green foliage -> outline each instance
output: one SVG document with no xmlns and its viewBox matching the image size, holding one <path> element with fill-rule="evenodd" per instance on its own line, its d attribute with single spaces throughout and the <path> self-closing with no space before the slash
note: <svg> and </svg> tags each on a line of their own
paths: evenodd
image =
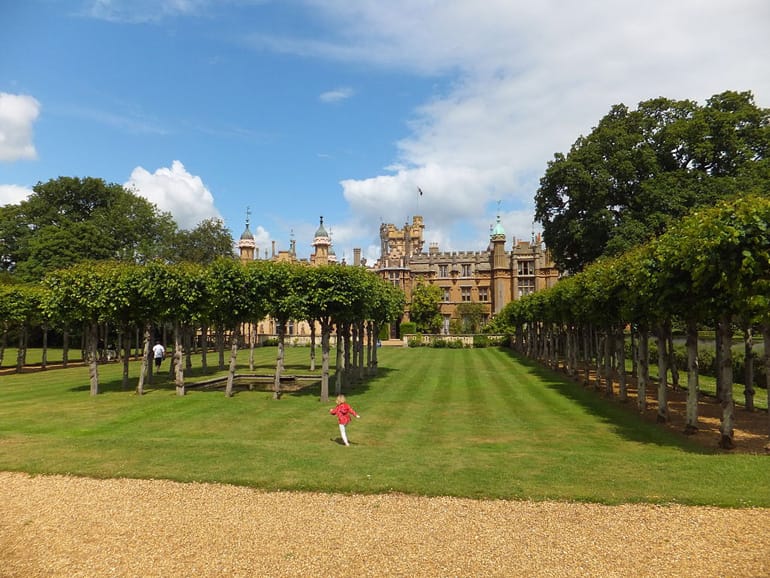
<svg viewBox="0 0 770 578">
<path fill-rule="evenodd" d="M 46 272 L 88 261 L 116 259 L 131 262 L 142 262 L 167 255 L 176 226 L 169 214 L 161 213 L 148 201 L 116 184 L 108 184 L 97 178 L 60 177 L 53 180 L 35 185 L 29 198 L 16 205 L 3 207 L 0 211 L 0 228 L 2 267 L 25 280 L 39 281 Z"/>
<path fill-rule="evenodd" d="M 637 110 L 630 110 L 624 105 L 615 105 L 588 136 L 578 138 L 567 155 L 557 153 L 549 164 L 536 195 L 536 219 L 543 224 L 544 238 L 560 270 L 574 273 L 604 255 L 618 255 L 664 232 L 671 222 L 681 218 L 697 207 L 706 206 L 740 192 L 761 191 L 767 194 L 766 179 L 770 149 L 770 110 L 756 107 L 752 93 L 729 91 L 713 96 L 702 107 L 694 102 L 657 98 L 639 103 Z"/>
<path fill-rule="evenodd" d="M 463 333 L 479 333 L 486 310 L 483 304 L 476 302 L 464 302 L 457 305 L 456 310 L 456 314 L 461 323 L 461 329 Z"/>
<path fill-rule="evenodd" d="M 402 322 L 399 327 L 401 335 L 409 335 L 417 333 L 417 323 L 411 322 Z"/>
<path fill-rule="evenodd" d="M 174 237 L 172 251 L 172 257 L 175 262 L 188 262 L 202 264 L 209 264 L 221 258 L 236 259 L 233 251 L 234 243 L 231 232 L 224 225 L 222 219 L 206 219 L 189 231 L 183 230 L 178 232 Z"/>
<path fill-rule="evenodd" d="M 440 312 L 440 305 L 442 297 L 442 290 L 438 286 L 419 283 L 413 288 L 409 312 L 410 320 L 416 324 L 418 331 L 429 333 L 436 333 L 439 331 L 443 321 Z"/>
<path fill-rule="evenodd" d="M 408 347 L 412 348 L 419 347 L 423 347 L 424 345 L 423 340 L 423 336 L 420 334 L 415 334 L 414 337 L 409 338 L 407 342 Z"/>
<path fill-rule="evenodd" d="M 481 334 L 473 335 L 473 348 L 481 348 L 488 347 L 491 343 L 490 338 L 486 335 Z"/>
</svg>

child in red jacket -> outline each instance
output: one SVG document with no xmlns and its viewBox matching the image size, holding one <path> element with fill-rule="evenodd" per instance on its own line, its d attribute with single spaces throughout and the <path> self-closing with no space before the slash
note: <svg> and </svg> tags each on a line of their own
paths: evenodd
<svg viewBox="0 0 770 578">
<path fill-rule="evenodd" d="M 346 399 L 344 395 L 339 395 L 336 399 L 336 406 L 330 410 L 330 414 L 337 416 L 338 420 L 339 428 L 343 443 L 346 447 L 350 445 L 346 434 L 346 425 L 351 421 L 350 414 L 360 419 L 360 417 L 350 405 L 346 403 Z"/>
</svg>

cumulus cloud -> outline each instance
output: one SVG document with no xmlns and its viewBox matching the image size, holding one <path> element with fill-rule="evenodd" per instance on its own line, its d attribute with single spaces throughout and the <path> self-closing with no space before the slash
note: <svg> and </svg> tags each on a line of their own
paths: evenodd
<svg viewBox="0 0 770 578">
<path fill-rule="evenodd" d="M 29 197 L 33 192 L 31 189 L 17 185 L 0 185 L 0 206 L 11 204 L 17 204 Z"/>
<path fill-rule="evenodd" d="M 40 106 L 39 102 L 31 96 L 5 93 L 0 93 L 0 161 L 11 162 L 23 159 L 34 159 L 38 157 L 33 141 L 33 125 L 39 116 Z"/>
<path fill-rule="evenodd" d="M 221 218 L 220 214 L 214 205 L 214 197 L 204 184 L 200 177 L 191 175 L 180 161 L 174 160 L 170 168 L 162 167 L 151 173 L 140 166 L 135 168 L 124 186 L 157 205 L 160 210 L 170 212 L 181 229 L 192 229 L 203 220 L 210 218 Z"/>
<path fill-rule="evenodd" d="M 343 193 L 359 219 L 387 219 L 399 224 L 417 209 L 414 192 L 419 185 L 426 193 L 419 207 L 438 237 L 449 238 L 453 227 L 461 221 L 479 224 L 493 220 L 498 199 L 511 219 L 509 237 L 530 238 L 533 200 L 540 178 L 554 152 L 566 152 L 579 135 L 588 133 L 613 104 L 622 102 L 633 108 L 640 101 L 661 96 L 702 101 L 725 90 L 753 90 L 760 107 L 770 104 L 770 77 L 755 72 L 766 68 L 765 55 L 770 53 L 770 36 L 764 31 L 770 18 L 770 4 L 762 0 L 737 0 L 728 4 L 719 2 L 650 0 L 642 6 L 630 0 L 590 0 L 578 3 L 549 0 L 534 2 L 499 0 L 416 3 L 411 0 L 374 1 L 307 0 L 335 25 L 331 39 L 261 38 L 264 48 L 333 60 L 359 62 L 443 79 L 446 87 L 416 109 L 408 132 L 397 144 L 392 166 L 366 178 L 341 180 Z"/>
<path fill-rule="evenodd" d="M 354 92 L 351 88 L 347 87 L 341 87 L 322 93 L 319 97 L 320 100 L 325 103 L 333 103 L 342 101 L 347 99 L 353 96 Z"/>
</svg>

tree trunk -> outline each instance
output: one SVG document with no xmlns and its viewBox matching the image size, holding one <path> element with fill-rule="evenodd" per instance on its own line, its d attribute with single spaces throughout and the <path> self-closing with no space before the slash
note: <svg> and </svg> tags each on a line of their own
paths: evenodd
<svg viewBox="0 0 770 578">
<path fill-rule="evenodd" d="M 676 361 L 676 354 L 674 348 L 672 330 L 670 320 L 666 325 L 666 332 L 668 361 L 668 365 L 671 375 L 672 389 L 679 392 L 680 386 L 679 373 Z"/>
<path fill-rule="evenodd" d="M 144 385 L 145 377 L 149 375 L 150 368 L 152 367 L 150 360 L 150 356 L 152 333 L 152 326 L 149 322 L 145 324 L 144 337 L 143 354 L 141 358 L 141 365 L 137 387 L 137 395 L 143 395 L 144 391 Z"/>
<path fill-rule="evenodd" d="M 27 339 L 28 330 L 26 321 L 19 326 L 18 337 L 18 344 L 16 366 L 16 373 L 22 373 L 26 361 Z"/>
<path fill-rule="evenodd" d="M 322 357 L 321 393 L 320 401 L 324 403 L 328 401 L 329 395 L 329 371 L 330 343 L 330 338 L 331 328 L 330 324 L 322 323 L 321 343 Z"/>
<path fill-rule="evenodd" d="M 4 355 L 7 347 L 8 327 L 7 322 L 3 321 L 3 327 L 2 334 L 0 337 L 0 366 L 1 368 L 4 359 Z"/>
<path fill-rule="evenodd" d="M 688 320 L 687 325 L 687 333 L 686 342 L 688 366 L 687 377 L 687 398 L 686 421 L 684 433 L 690 435 L 697 433 L 698 429 L 698 413 L 699 385 L 698 337 L 697 323 L 693 320 Z"/>
<path fill-rule="evenodd" d="M 203 324 L 201 330 L 201 364 L 202 372 L 205 373 L 208 371 L 207 359 L 208 347 L 208 337 L 209 327 L 207 324 Z"/>
<path fill-rule="evenodd" d="M 747 323 L 744 327 L 744 367 L 745 371 L 744 378 L 744 385 L 745 409 L 750 412 L 754 411 L 754 399 L 755 391 L 753 386 L 754 382 L 754 367 L 753 344 L 753 333 L 751 325 Z"/>
<path fill-rule="evenodd" d="M 378 367 L 378 356 L 380 344 L 379 333 L 380 335 L 381 325 L 374 323 L 373 326 L 373 339 L 375 339 L 375 344 L 372 350 L 371 366 L 370 370 L 371 376 L 376 376 Z"/>
<path fill-rule="evenodd" d="M 765 383 L 766 390 L 770 393 L 770 324 L 761 324 L 761 330 L 763 339 L 764 353 Z M 768 441 L 764 448 L 766 452 L 770 452 L 770 408 L 768 414 Z"/>
<path fill-rule="evenodd" d="M 280 399 L 281 395 L 281 376 L 284 365 L 284 353 L 285 331 L 285 321 L 276 321 L 276 328 L 278 336 L 277 356 L 273 392 L 273 399 Z"/>
<path fill-rule="evenodd" d="M 233 397 L 233 386 L 236 368 L 237 360 L 239 333 L 237 329 L 232 331 L 231 346 L 231 351 L 225 392 L 227 397 Z"/>
<path fill-rule="evenodd" d="M 249 371 L 252 372 L 254 371 L 255 357 L 255 344 L 257 335 L 256 334 L 253 323 L 249 323 Z"/>
<path fill-rule="evenodd" d="M 614 393 L 613 386 L 613 374 L 612 367 L 615 341 L 612 328 L 609 325 L 606 329 L 604 348 L 604 360 L 605 394 L 608 397 L 613 397 Z"/>
<path fill-rule="evenodd" d="M 221 324 L 217 324 L 216 333 L 216 342 L 218 357 L 218 362 L 219 370 L 225 370 L 225 365 L 224 344 L 225 342 L 224 329 Z"/>
<path fill-rule="evenodd" d="M 358 321 L 358 342 L 356 347 L 358 360 L 357 366 L 358 370 L 358 377 L 359 381 L 363 381 L 365 372 L 364 355 L 364 347 L 366 334 L 365 333 L 365 325 L 363 321 Z"/>
<path fill-rule="evenodd" d="M 669 419 L 669 412 L 667 400 L 667 395 L 668 391 L 667 387 L 668 361 L 669 357 L 667 351 L 667 333 L 665 329 L 665 325 L 662 323 L 656 326 L 656 339 L 658 350 L 658 409 L 656 419 L 658 423 L 666 423 Z"/>
<path fill-rule="evenodd" d="M 175 371 L 174 378 L 176 389 L 176 394 L 179 396 L 184 396 L 185 392 L 184 371 L 183 358 L 184 354 L 180 324 L 176 321 L 174 323 L 174 347 L 173 366 Z"/>
<path fill-rule="evenodd" d="M 92 322 L 89 327 L 87 344 L 88 352 L 87 356 L 89 365 L 90 391 L 90 395 L 95 396 L 99 393 L 98 357 L 97 349 L 98 341 L 98 323 Z"/>
<path fill-rule="evenodd" d="M 315 371 L 316 359 L 316 335 L 315 320 L 309 320 L 310 330 L 310 370 L 311 372 Z"/>
<path fill-rule="evenodd" d="M 42 338 L 43 342 L 42 345 L 43 349 L 42 350 L 41 369 L 45 370 L 47 367 L 48 343 L 48 326 L 44 323 L 42 327 Z"/>
<path fill-rule="evenodd" d="M 344 355 L 345 341 L 342 334 L 344 325 L 338 323 L 337 327 L 336 342 L 336 352 L 335 395 L 340 395 L 342 392 L 342 373 L 344 370 Z"/>
<path fill-rule="evenodd" d="M 129 390 L 129 372 L 130 360 L 128 348 L 130 331 L 128 324 L 124 324 L 119 337 L 116 353 L 121 357 L 122 367 L 122 382 L 121 386 L 124 391 Z M 121 354 L 121 347 L 125 347 L 125 351 Z"/>
<path fill-rule="evenodd" d="M 616 345 L 615 347 L 616 351 L 618 374 L 619 398 L 621 402 L 626 402 L 628 398 L 626 374 L 625 367 L 626 363 L 625 352 L 625 345 L 624 326 L 620 325 L 616 330 Z"/>
<path fill-rule="evenodd" d="M 719 369 L 719 373 L 722 385 L 722 398 L 720 399 L 722 407 L 722 422 L 720 428 L 720 441 L 719 446 L 725 449 L 734 449 L 734 402 L 732 389 L 733 381 L 733 373 L 731 353 L 731 320 L 728 314 L 719 319 L 717 331 L 720 337 L 721 356 Z"/>
<path fill-rule="evenodd" d="M 637 405 L 640 413 L 644 414 L 647 406 L 646 398 L 647 386 L 649 382 L 649 332 L 646 327 L 639 330 L 638 343 L 638 365 L 637 388 Z"/>
</svg>

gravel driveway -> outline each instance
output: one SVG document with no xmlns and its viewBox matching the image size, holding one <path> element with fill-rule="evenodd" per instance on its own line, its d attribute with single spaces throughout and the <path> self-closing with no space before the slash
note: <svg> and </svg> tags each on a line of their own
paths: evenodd
<svg viewBox="0 0 770 578">
<path fill-rule="evenodd" d="M 106 480 L 0 472 L 0 577 L 224 577 L 321 576 L 325 577 L 436 576 L 700 576 L 770 576 L 770 509 L 726 509 L 698 507 L 638 505 L 608 506 L 572 503 L 475 500 L 384 495 L 373 496 L 261 491 L 248 488 L 209 484 L 183 484 L 166 481 L 114 479 Z"/>
</svg>

